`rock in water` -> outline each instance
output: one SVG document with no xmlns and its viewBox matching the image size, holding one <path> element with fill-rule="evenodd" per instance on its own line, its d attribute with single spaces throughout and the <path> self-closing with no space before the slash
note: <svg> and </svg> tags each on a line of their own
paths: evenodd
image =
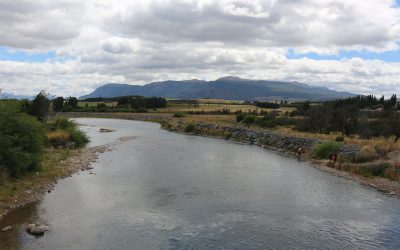
<svg viewBox="0 0 400 250">
<path fill-rule="evenodd" d="M 29 234 L 34 235 L 43 235 L 45 231 L 48 231 L 49 229 L 49 227 L 44 225 L 29 224 L 26 226 L 26 230 Z"/>
<path fill-rule="evenodd" d="M 12 229 L 12 227 L 10 226 L 8 226 L 0 230 L 3 232 L 6 232 Z"/>
<path fill-rule="evenodd" d="M 99 132 L 104 132 L 102 133 L 107 132 L 114 132 L 115 130 L 114 129 L 100 128 Z"/>
</svg>

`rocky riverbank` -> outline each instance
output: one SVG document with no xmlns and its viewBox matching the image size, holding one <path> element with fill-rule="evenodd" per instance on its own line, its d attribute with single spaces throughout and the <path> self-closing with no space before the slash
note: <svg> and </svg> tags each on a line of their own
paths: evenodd
<svg viewBox="0 0 400 250">
<path fill-rule="evenodd" d="M 170 131 L 218 138 L 257 146 L 281 152 L 293 156 L 297 155 L 297 150 L 302 147 L 303 153 L 300 159 L 309 161 L 311 166 L 318 169 L 333 175 L 356 181 L 362 184 L 379 190 L 390 195 L 395 195 L 400 198 L 400 182 L 378 177 L 367 177 L 347 171 L 342 171 L 332 167 L 328 167 L 330 161 L 326 160 L 316 160 L 312 158 L 312 151 L 314 147 L 323 141 L 313 138 L 304 138 L 284 135 L 271 131 L 258 131 L 251 128 L 224 126 L 215 124 L 197 123 L 194 130 L 189 133 L 185 132 L 185 124 L 178 122 L 173 125 L 169 124 L 163 126 Z M 362 146 L 354 144 L 341 144 L 337 154 L 344 159 L 353 159 L 360 151 Z M 341 164 L 337 162 L 336 164 Z"/>
<path fill-rule="evenodd" d="M 300 146 L 303 151 L 302 159 L 310 162 L 310 165 L 333 175 L 343 177 L 377 189 L 383 192 L 400 197 L 400 182 L 378 177 L 367 177 L 347 171 L 344 171 L 336 168 L 328 167 L 328 160 L 316 160 L 312 158 L 312 151 L 315 146 L 323 141 L 316 138 L 306 138 L 287 135 L 267 130 L 261 130 L 253 127 L 249 128 L 241 126 L 215 124 L 204 122 L 196 122 L 194 125 L 194 130 L 189 132 L 185 131 L 188 122 L 179 118 L 175 118 L 172 114 L 162 113 L 80 113 L 76 112 L 65 114 L 71 117 L 85 117 L 108 118 L 159 122 L 164 129 L 175 132 L 218 138 L 246 144 L 251 144 L 295 156 Z M 360 151 L 363 146 L 356 144 L 341 144 L 337 154 L 342 158 L 353 159 Z"/>
</svg>

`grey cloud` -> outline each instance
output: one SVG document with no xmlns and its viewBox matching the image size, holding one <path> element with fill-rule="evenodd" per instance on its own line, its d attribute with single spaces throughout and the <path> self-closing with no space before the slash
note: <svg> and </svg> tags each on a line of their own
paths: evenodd
<svg viewBox="0 0 400 250">
<path fill-rule="evenodd" d="M 107 21 L 107 27 L 111 30 L 116 29 L 122 33 L 156 41 L 190 41 L 194 42 L 217 41 L 228 44 L 262 46 L 289 46 L 293 47 L 310 46 L 322 47 L 337 46 L 364 46 L 381 47 L 387 43 L 392 43 L 400 39 L 400 35 L 393 35 L 393 29 L 399 21 L 399 14 L 385 18 L 384 22 L 377 22 L 375 18 L 385 15 L 381 13 L 371 17 L 372 12 L 368 9 L 371 2 L 365 4 L 366 8 L 359 9 L 360 5 L 343 1 L 333 1 L 326 3 L 315 1 L 286 1 L 275 1 L 271 4 L 264 4 L 271 1 L 260 1 L 260 12 L 267 14 L 259 16 L 255 14 L 252 16 L 227 12 L 229 6 L 235 6 L 239 9 L 252 9 L 252 2 L 234 1 L 228 4 L 215 1 L 201 8 L 192 3 L 176 1 L 169 1 L 163 4 L 155 3 L 145 11 L 135 12 L 128 18 L 117 16 Z"/>
<path fill-rule="evenodd" d="M 13 0 L 0 1 L 0 31 L 2 35 L 0 37 L 0 45 L 7 46 L 12 48 L 31 49 L 41 49 L 46 51 L 66 44 L 75 38 L 79 36 L 81 24 L 79 22 L 83 9 L 79 4 L 68 1 L 60 1 L 56 3 L 52 1 L 35 1 Z"/>
</svg>

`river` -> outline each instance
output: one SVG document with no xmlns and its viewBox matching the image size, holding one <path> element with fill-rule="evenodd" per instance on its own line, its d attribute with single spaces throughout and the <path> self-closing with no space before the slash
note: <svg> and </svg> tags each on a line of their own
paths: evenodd
<svg viewBox="0 0 400 250">
<path fill-rule="evenodd" d="M 400 249 L 400 199 L 386 195 L 352 181 L 324 173 L 296 159 L 254 146 L 237 144 L 218 139 L 184 135 L 161 130 L 158 124 L 123 120 L 80 118 L 76 120 L 91 138 L 90 146 L 102 145 L 126 136 L 136 136 L 135 139 L 116 145 L 114 150 L 103 153 L 93 165 L 93 174 L 83 172 L 59 181 L 53 192 L 46 195 L 43 200 L 17 210 L 5 219 L 15 227 L 12 231 L 0 234 L 0 249 L 8 249 L 227 249 Z M 25 232 L 24 225 L 31 222 L 46 223 L 51 229 L 41 237 L 34 237 Z M 111 133 L 99 133 L 100 128 L 117 129 Z"/>
</svg>

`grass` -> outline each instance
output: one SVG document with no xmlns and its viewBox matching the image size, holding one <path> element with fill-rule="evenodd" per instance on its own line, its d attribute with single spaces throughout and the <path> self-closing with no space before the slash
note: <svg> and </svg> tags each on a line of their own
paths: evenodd
<svg viewBox="0 0 400 250">
<path fill-rule="evenodd" d="M 273 109 L 262 108 L 251 105 L 231 104 L 232 103 L 227 104 L 226 102 L 218 103 L 204 103 L 200 102 L 198 106 L 196 106 L 189 104 L 168 104 L 167 108 L 163 109 L 157 109 L 149 112 L 173 113 L 178 112 L 213 112 L 225 109 L 228 109 L 232 113 L 239 111 L 246 112 L 251 112 L 256 111 L 257 113 L 273 111 Z M 290 112 L 296 109 L 293 108 L 281 107 L 282 112 Z"/>
<path fill-rule="evenodd" d="M 350 172 L 361 175 L 368 178 L 379 177 L 385 178 L 394 181 L 399 181 L 400 179 L 400 166 L 398 163 L 378 162 L 377 163 L 367 164 L 338 164 L 335 168 L 345 171 Z"/>
</svg>

